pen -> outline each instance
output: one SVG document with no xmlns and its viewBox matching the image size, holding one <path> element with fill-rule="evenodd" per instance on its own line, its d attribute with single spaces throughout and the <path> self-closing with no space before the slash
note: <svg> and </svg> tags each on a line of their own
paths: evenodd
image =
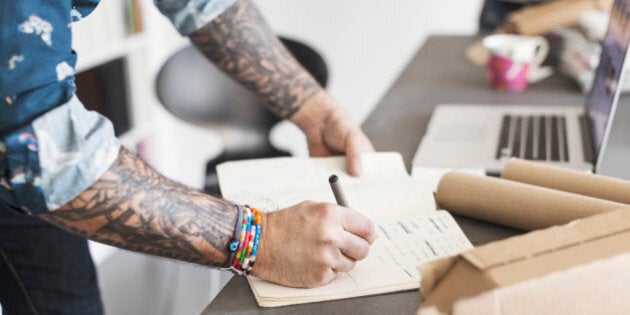
<svg viewBox="0 0 630 315">
<path fill-rule="evenodd" d="M 333 192 L 335 198 L 338 205 L 345 207 L 349 207 L 347 200 L 339 182 L 339 180 L 338 176 L 333 174 L 329 178 L 329 183 Z"/>
</svg>

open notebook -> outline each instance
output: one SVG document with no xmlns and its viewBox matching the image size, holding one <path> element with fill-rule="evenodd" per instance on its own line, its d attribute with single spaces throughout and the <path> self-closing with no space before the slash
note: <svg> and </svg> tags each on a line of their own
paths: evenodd
<svg viewBox="0 0 630 315">
<path fill-rule="evenodd" d="M 342 157 L 312 158 L 277 158 L 223 163 L 218 166 L 219 181 L 223 197 L 238 203 L 245 203 L 267 211 L 277 210 L 307 200 L 336 202 L 327 180 L 332 173 L 338 175 L 351 207 L 360 211 L 373 220 L 378 235 L 367 258 L 357 263 L 354 269 L 347 273 L 339 273 L 334 281 L 321 287 L 309 289 L 289 288 L 264 281 L 250 276 L 248 280 L 258 304 L 264 307 L 269 307 L 354 297 L 415 289 L 419 288 L 420 278 L 417 266 L 444 256 L 453 255 L 472 248 L 470 243 L 452 217 L 446 211 L 437 211 L 432 191 L 415 183 L 406 172 L 401 156 L 397 153 L 367 153 L 363 156 L 364 174 L 358 178 L 350 177 L 345 170 L 346 160 Z"/>
</svg>

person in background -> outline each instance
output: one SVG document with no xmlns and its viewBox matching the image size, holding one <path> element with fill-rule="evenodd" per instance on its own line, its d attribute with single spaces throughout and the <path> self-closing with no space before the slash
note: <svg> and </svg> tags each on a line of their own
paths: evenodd
<svg viewBox="0 0 630 315">
<path fill-rule="evenodd" d="M 479 33 L 484 34 L 491 33 L 503 24 L 511 12 L 516 11 L 529 5 L 539 4 L 547 0 L 484 0 L 479 19 Z"/>
<path fill-rule="evenodd" d="M 94 268 L 84 237 L 131 250 L 218 268 L 230 269 L 237 274 L 249 273 L 266 280 L 289 286 L 312 287 L 330 282 L 338 272 L 351 270 L 356 261 L 365 257 L 374 238 L 373 223 L 357 211 L 327 203 L 305 202 L 271 213 L 217 198 L 165 178 L 119 144 L 110 122 L 99 114 L 87 111 L 75 95 L 74 72 L 76 57 L 71 48 L 71 24 L 85 17 L 98 5 L 98 0 L 22 1 L 0 0 L 0 219 L 0 300 L 5 314 L 99 314 L 103 313 Z M 160 11 L 170 19 L 181 34 L 190 38 L 193 44 L 221 69 L 264 99 L 274 113 L 295 123 L 306 135 L 311 156 L 323 156 L 346 153 L 348 159 L 348 172 L 355 176 L 361 174 L 361 153 L 373 150 L 371 143 L 360 129 L 283 47 L 250 0 L 154 0 Z"/>
</svg>

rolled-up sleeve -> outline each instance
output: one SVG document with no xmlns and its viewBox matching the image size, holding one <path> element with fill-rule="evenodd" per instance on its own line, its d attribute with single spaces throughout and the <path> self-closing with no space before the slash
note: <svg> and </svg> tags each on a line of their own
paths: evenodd
<svg viewBox="0 0 630 315">
<path fill-rule="evenodd" d="M 44 212 L 57 209 L 77 197 L 99 179 L 102 175 L 114 162 L 118 155 L 120 144 L 114 133 L 113 126 L 108 119 L 93 111 L 88 111 L 75 95 L 67 102 L 39 117 L 30 124 L 2 137 L 0 141 L 0 199 L 13 208 L 28 214 L 40 214 Z"/>
<path fill-rule="evenodd" d="M 48 209 L 53 210 L 65 204 L 75 198 L 98 180 L 117 158 L 120 147 L 119 141 L 115 136 L 112 123 L 106 118 L 96 112 L 87 110 L 76 96 L 66 104 L 49 112 L 31 123 L 39 143 L 39 156 L 42 179 L 42 186 L 45 196 Z"/>
<path fill-rule="evenodd" d="M 162 13 L 169 18 L 180 34 L 187 36 L 209 23 L 224 12 L 238 0 L 154 0 L 155 4 Z"/>
</svg>

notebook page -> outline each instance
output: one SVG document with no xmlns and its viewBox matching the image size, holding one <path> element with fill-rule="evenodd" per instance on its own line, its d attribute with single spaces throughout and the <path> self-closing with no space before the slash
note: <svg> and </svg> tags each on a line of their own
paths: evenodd
<svg viewBox="0 0 630 315">
<path fill-rule="evenodd" d="M 351 297 L 372 294 L 418 288 L 420 281 L 420 276 L 417 267 L 422 264 L 444 257 L 454 255 L 473 248 L 473 247 L 449 213 L 444 211 L 422 213 L 411 216 L 384 221 L 376 224 L 377 238 L 371 247 L 368 257 L 362 261 L 357 262 L 355 268 L 348 273 L 339 273 L 334 281 L 324 286 L 310 289 L 289 288 L 268 282 L 252 277 L 248 278 L 261 304 L 265 306 L 275 306 Z"/>
<path fill-rule="evenodd" d="M 395 216 L 415 214 L 419 211 L 436 210 L 436 205 L 431 191 L 413 181 L 406 172 L 402 159 L 398 153 L 385 153 L 371 153 L 363 155 L 364 171 L 361 177 L 352 177 L 345 172 L 346 159 L 342 157 L 312 158 L 280 158 L 230 162 L 219 165 L 217 169 L 223 197 L 232 201 L 257 207 L 265 211 L 271 211 L 287 207 L 307 200 L 336 203 L 328 182 L 328 177 L 332 174 L 338 175 L 350 206 L 374 220 Z"/>
<path fill-rule="evenodd" d="M 335 203 L 328 181 L 330 174 L 338 174 L 350 206 L 373 220 L 378 236 L 367 258 L 357 263 L 350 273 L 339 273 L 336 279 L 328 285 L 310 289 L 287 288 L 252 277 L 248 277 L 255 296 L 261 306 L 275 306 L 343 298 L 418 288 L 419 282 L 418 265 L 446 255 L 455 254 L 472 247 L 448 212 L 437 211 L 432 191 L 414 182 L 406 172 L 402 159 L 398 153 L 372 153 L 363 155 L 364 171 L 361 177 L 352 177 L 345 172 L 346 160 L 342 157 L 312 158 L 277 158 L 223 163 L 217 167 L 222 194 L 226 199 L 255 206 L 266 211 L 271 211 L 287 207 L 306 200 Z"/>
</svg>

